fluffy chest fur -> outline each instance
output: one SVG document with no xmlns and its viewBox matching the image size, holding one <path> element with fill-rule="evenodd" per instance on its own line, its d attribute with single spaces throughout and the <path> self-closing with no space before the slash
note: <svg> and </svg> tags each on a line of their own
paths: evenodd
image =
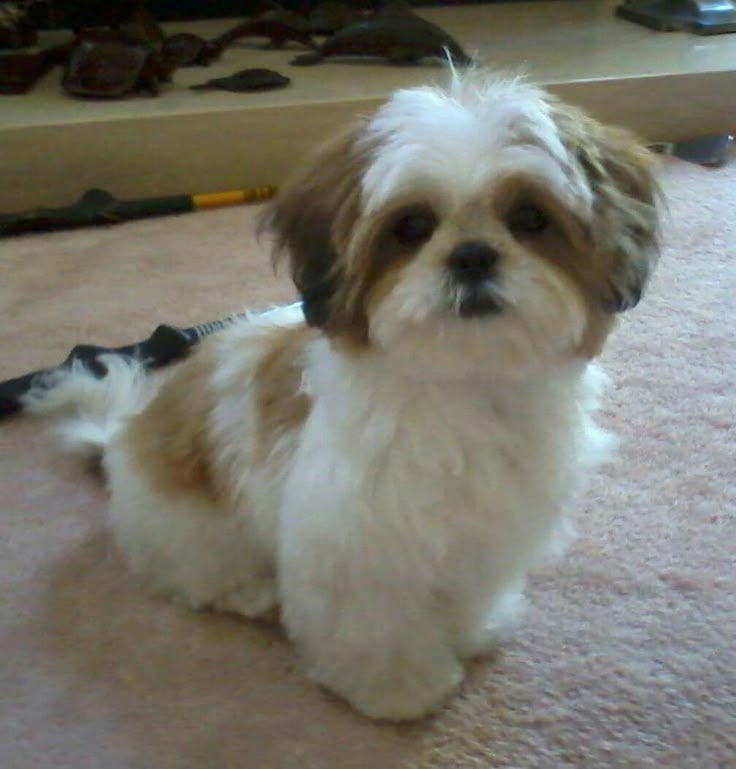
<svg viewBox="0 0 736 769">
<path fill-rule="evenodd" d="M 306 517 L 326 540 L 335 539 L 335 546 L 350 547 L 349 543 L 373 544 L 385 553 L 394 549 L 397 559 L 416 557 L 426 568 L 437 567 L 457 550 L 472 548 L 497 563 L 516 558 L 525 561 L 538 542 L 548 539 L 565 499 L 578 482 L 583 463 L 604 450 L 607 437 L 593 425 L 591 416 L 599 386 L 599 373 L 581 364 L 567 366 L 528 383 L 471 382 L 455 383 L 424 381 L 396 373 L 379 357 L 345 355 L 332 349 L 326 340 L 318 339 L 306 351 L 303 384 L 312 401 L 310 413 L 299 433 L 294 435 L 295 449 L 286 477 L 282 526 L 299 528 Z"/>
<path fill-rule="evenodd" d="M 380 353 L 356 353 L 333 346 L 327 338 L 305 327 L 292 308 L 285 308 L 274 316 L 251 320 L 224 334 L 205 355 L 187 365 L 209 380 L 205 392 L 187 391 L 202 404 L 203 427 L 196 428 L 196 411 L 167 429 L 151 428 L 152 413 L 168 420 L 176 416 L 173 397 L 164 390 L 137 424 L 157 438 L 138 465 L 150 473 L 157 459 L 173 482 L 182 477 L 172 446 L 202 449 L 200 457 L 187 457 L 187 468 L 201 468 L 195 477 L 217 487 L 208 496 L 251 523 L 253 535 L 275 563 L 284 535 L 298 532 L 299 542 L 315 536 L 337 551 L 373 547 L 401 562 L 408 559 L 421 563 L 420 572 L 442 570 L 457 551 L 478 553 L 470 561 L 473 568 L 487 562 L 507 573 L 528 562 L 541 542 L 548 542 L 568 499 L 577 486 L 584 468 L 602 459 L 610 440 L 593 422 L 602 377 L 596 368 L 582 362 L 565 365 L 521 382 L 483 379 L 441 380 L 407 374 Z M 171 441 L 184 424 L 189 426 L 177 444 Z M 198 382 L 190 373 L 171 381 Z M 142 456 L 133 441 L 129 448 Z"/>
</svg>

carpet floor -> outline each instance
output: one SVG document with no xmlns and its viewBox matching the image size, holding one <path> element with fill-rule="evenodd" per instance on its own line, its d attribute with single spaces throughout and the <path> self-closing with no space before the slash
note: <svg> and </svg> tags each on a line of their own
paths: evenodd
<svg viewBox="0 0 736 769">
<path fill-rule="evenodd" d="M 736 324 L 736 162 L 718 171 L 670 161 L 662 171 L 669 202 L 664 257 L 648 298 L 622 321 L 603 358 L 615 381 L 603 418 L 624 439 L 617 461 L 599 473 L 579 501 L 579 536 L 565 560 L 535 575 L 529 585 L 529 610 L 521 627 L 493 658 L 474 663 L 462 692 L 436 717 L 408 727 L 371 723 L 300 677 L 292 648 L 277 630 L 231 617 L 190 613 L 144 594 L 127 573 L 104 528 L 104 493 L 71 459 L 58 453 L 45 425 L 20 418 L 0 424 L 0 768 L 5 769 L 594 769 L 733 769 L 736 765 Z M 255 209 L 230 209 L 98 229 L 0 241 L 0 380 L 60 361 L 75 343 L 122 344 L 147 336 L 158 322 L 187 325 L 294 297 L 286 278 L 275 279 L 254 234 Z"/>
</svg>

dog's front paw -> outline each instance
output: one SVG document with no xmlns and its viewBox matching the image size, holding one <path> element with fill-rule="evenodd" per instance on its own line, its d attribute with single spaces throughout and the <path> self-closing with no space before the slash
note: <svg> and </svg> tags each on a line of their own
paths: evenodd
<svg viewBox="0 0 736 769">
<path fill-rule="evenodd" d="M 485 615 L 481 614 L 477 617 L 471 615 L 466 617 L 456 638 L 455 649 L 461 659 L 466 659 L 493 654 L 501 642 L 511 634 L 520 623 L 526 604 L 521 585 L 496 597 L 489 610 Z"/>
<path fill-rule="evenodd" d="M 251 619 L 257 619 L 270 620 L 275 619 L 278 602 L 277 587 L 274 579 L 267 578 L 260 580 L 255 580 L 232 590 L 215 599 L 212 604 L 213 610 L 229 613 L 236 613 Z"/>
<path fill-rule="evenodd" d="M 317 680 L 343 697 L 360 712 L 372 719 L 399 721 L 419 719 L 435 711 L 460 684 L 464 677 L 464 669 L 456 658 L 452 657 L 432 667 L 418 667 L 407 659 L 404 665 L 396 665 L 387 670 L 378 670 L 359 666 L 347 680 L 325 680 L 316 674 Z"/>
</svg>

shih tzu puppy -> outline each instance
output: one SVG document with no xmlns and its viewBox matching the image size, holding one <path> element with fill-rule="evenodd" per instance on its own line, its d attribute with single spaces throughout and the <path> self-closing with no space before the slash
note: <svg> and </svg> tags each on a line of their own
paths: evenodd
<svg viewBox="0 0 736 769">
<path fill-rule="evenodd" d="M 71 442 L 100 452 L 109 485 L 111 530 L 134 572 L 155 590 L 197 609 L 212 608 L 258 618 L 277 611 L 310 676 L 372 718 L 413 719 L 432 711 L 460 684 L 464 659 L 484 652 L 521 589 L 526 572 L 564 537 L 566 504 L 586 470 L 602 459 L 611 440 L 593 421 L 603 378 L 593 363 L 619 314 L 638 303 L 657 255 L 656 185 L 647 151 L 625 131 L 604 126 L 524 81 L 475 72 L 452 77 L 448 86 L 399 90 L 379 109 L 320 150 L 283 188 L 263 220 L 301 295 L 301 304 L 250 316 L 202 343 L 189 359 L 161 375 L 147 376 L 138 362 L 108 356 L 106 377 L 99 381 L 80 367 L 29 394 L 26 405 L 39 413 L 73 405 L 79 412 L 65 428 Z"/>
</svg>

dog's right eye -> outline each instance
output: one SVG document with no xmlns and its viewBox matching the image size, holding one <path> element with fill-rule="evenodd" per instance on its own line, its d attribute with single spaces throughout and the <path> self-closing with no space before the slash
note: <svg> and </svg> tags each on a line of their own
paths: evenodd
<svg viewBox="0 0 736 769">
<path fill-rule="evenodd" d="M 520 235 L 537 235 L 542 233 L 547 227 L 549 223 L 549 219 L 544 211 L 536 205 L 529 203 L 520 203 L 512 209 L 508 217 L 508 225 L 513 232 Z"/>
<path fill-rule="evenodd" d="M 437 226 L 437 218 L 432 210 L 423 208 L 404 213 L 394 224 L 392 231 L 394 237 L 401 245 L 408 246 L 418 245 L 429 240 Z"/>
</svg>

